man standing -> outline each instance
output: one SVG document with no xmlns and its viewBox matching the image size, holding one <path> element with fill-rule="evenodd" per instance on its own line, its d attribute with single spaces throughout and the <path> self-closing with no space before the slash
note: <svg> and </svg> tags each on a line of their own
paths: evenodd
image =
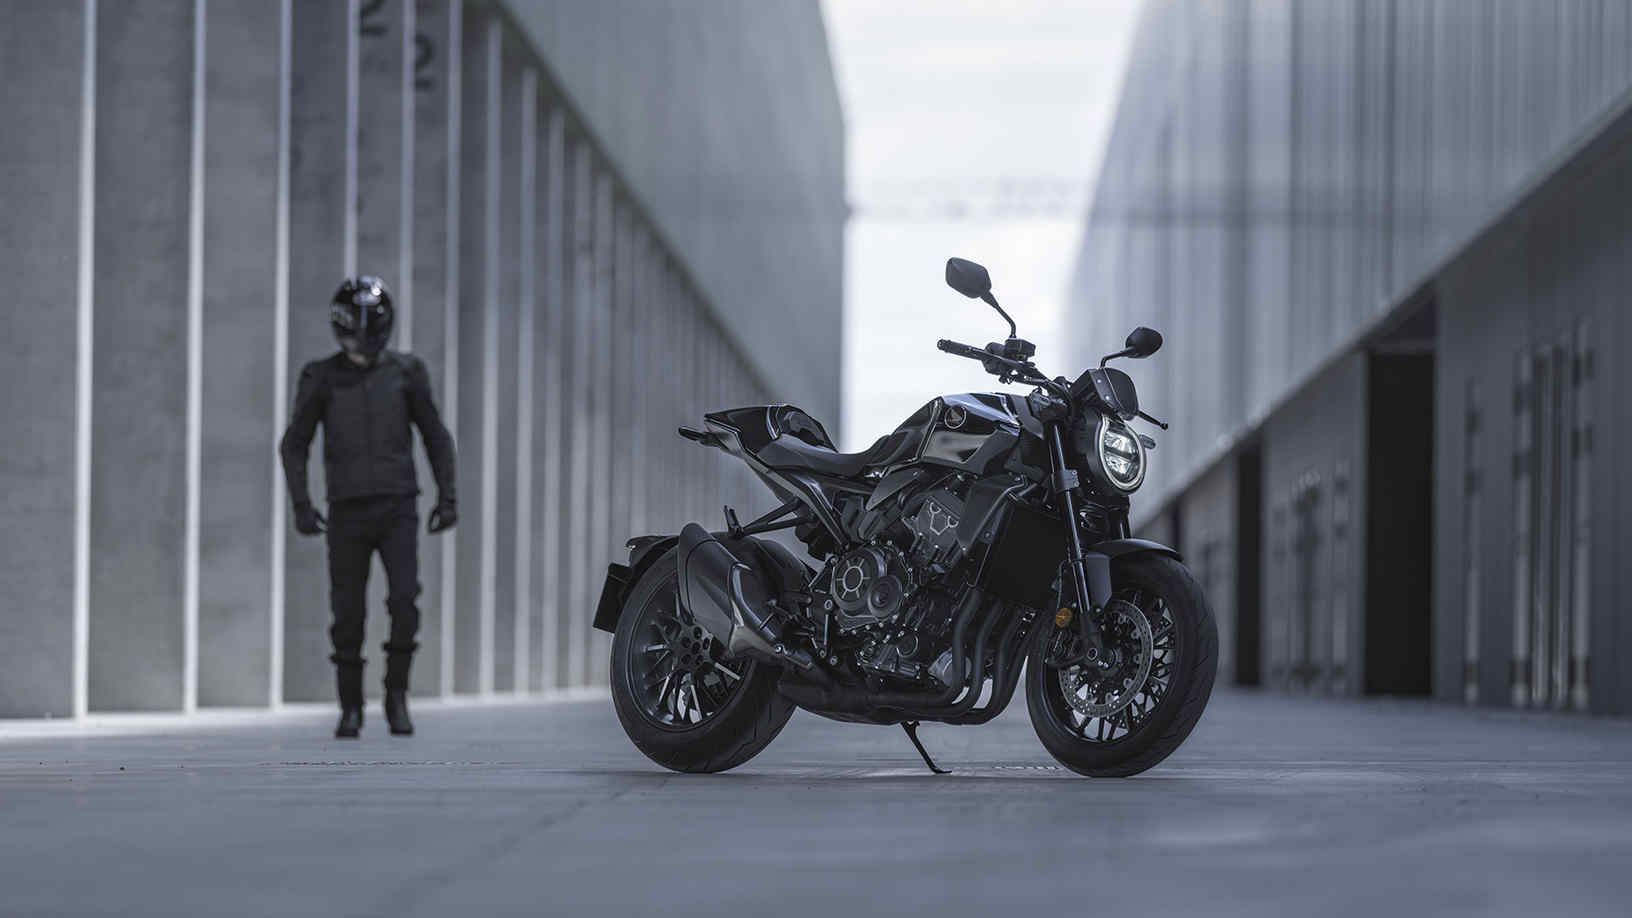
<svg viewBox="0 0 1632 918">
<path fill-rule="evenodd" d="M 413 734 L 406 701 L 408 678 L 419 625 L 416 482 L 410 423 L 419 429 L 438 489 L 438 500 L 428 519 L 428 532 L 439 533 L 456 523 L 455 444 L 436 411 L 424 362 L 410 354 L 384 349 L 395 320 L 390 294 L 379 277 L 363 276 L 343 282 L 330 304 L 330 324 L 342 350 L 332 356 L 306 364 L 301 373 L 290 423 L 279 447 L 294 511 L 294 527 L 303 535 L 327 534 L 332 622 L 330 632 L 341 713 L 335 736 L 357 738 L 363 719 L 363 646 L 367 579 L 373 553 L 379 552 L 387 577 L 390 633 L 385 645 L 385 716 L 393 736 Z M 326 518 L 311 504 L 306 471 L 310 444 L 319 421 L 325 432 L 324 461 L 330 515 Z"/>
</svg>

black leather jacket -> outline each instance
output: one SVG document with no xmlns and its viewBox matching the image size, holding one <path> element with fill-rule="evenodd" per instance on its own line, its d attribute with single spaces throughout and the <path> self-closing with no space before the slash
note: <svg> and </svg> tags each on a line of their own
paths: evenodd
<svg viewBox="0 0 1632 918">
<path fill-rule="evenodd" d="M 296 505 L 310 501 L 307 478 L 308 450 L 318 422 L 324 425 L 324 459 L 328 501 L 383 495 L 417 495 L 410 423 L 419 428 L 442 502 L 455 502 L 455 451 L 453 439 L 441 421 L 432 397 L 428 372 L 422 360 L 411 354 L 384 350 L 370 367 L 358 367 L 343 352 L 306 364 L 301 373 L 289 426 L 281 441 L 280 452 L 291 497 Z"/>
</svg>

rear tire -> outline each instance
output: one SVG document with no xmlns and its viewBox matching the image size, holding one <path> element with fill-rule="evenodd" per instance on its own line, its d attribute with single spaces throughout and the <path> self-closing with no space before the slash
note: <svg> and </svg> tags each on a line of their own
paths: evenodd
<svg viewBox="0 0 1632 918">
<path fill-rule="evenodd" d="M 740 678 L 724 688 L 725 678 L 704 674 L 698 684 L 715 686 L 720 695 L 711 697 L 707 688 L 701 690 L 707 700 L 723 699 L 717 707 L 709 710 L 705 701 L 696 708 L 707 712 L 694 721 L 688 717 L 690 705 L 684 700 L 677 706 L 666 692 L 654 701 L 654 690 L 645 684 L 663 678 L 664 650 L 652 651 L 654 636 L 677 620 L 690 625 L 690 616 L 679 605 L 677 554 L 672 549 L 652 564 L 633 586 L 620 614 L 611 652 L 611 694 L 621 724 L 634 745 L 651 760 L 676 772 L 722 772 L 748 761 L 773 740 L 791 716 L 795 705 L 775 691 L 781 674 L 778 668 L 739 658 L 723 659 L 717 647 L 706 651 Z M 692 686 L 691 705 L 699 699 L 699 688 Z"/>
<path fill-rule="evenodd" d="M 1181 563 L 1166 555 L 1144 554 L 1118 561 L 1112 572 L 1115 591 L 1109 608 L 1122 599 L 1134 603 L 1144 616 L 1157 618 L 1151 624 L 1157 656 L 1168 633 L 1172 634 L 1169 656 L 1148 666 L 1142 685 L 1133 686 L 1128 706 L 1104 718 L 1088 717 L 1066 697 L 1061 670 L 1043 663 L 1046 641 L 1035 642 L 1027 665 L 1027 701 L 1032 722 L 1039 739 L 1057 761 L 1079 774 L 1097 777 L 1124 777 L 1140 773 L 1163 761 L 1185 741 L 1206 707 L 1217 672 L 1217 632 L 1211 609 L 1198 583 Z M 1159 687 L 1159 674 L 1167 677 L 1166 688 L 1152 705 L 1145 707 Z M 1094 692 L 1085 689 L 1077 704 L 1095 702 Z"/>
</svg>

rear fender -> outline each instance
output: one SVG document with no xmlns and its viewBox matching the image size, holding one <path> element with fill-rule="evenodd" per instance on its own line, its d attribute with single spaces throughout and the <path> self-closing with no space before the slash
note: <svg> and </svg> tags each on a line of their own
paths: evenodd
<svg viewBox="0 0 1632 918">
<path fill-rule="evenodd" d="M 646 535 L 631 538 L 626 544 L 630 551 L 629 564 L 611 563 L 609 567 L 592 625 L 597 629 L 613 634 L 629 591 L 655 562 L 678 544 L 679 535 Z M 715 532 L 714 536 L 743 560 L 757 563 L 763 567 L 763 572 L 774 579 L 780 592 L 798 592 L 804 589 L 812 573 L 793 553 L 784 546 L 771 540 L 753 537 L 734 539 L 724 532 Z"/>
<path fill-rule="evenodd" d="M 606 577 L 593 621 L 593 628 L 615 634 L 618 620 L 629 590 L 653 563 L 678 542 L 678 535 L 648 535 L 631 538 L 626 544 L 630 551 L 629 564 L 609 563 Z"/>
</svg>

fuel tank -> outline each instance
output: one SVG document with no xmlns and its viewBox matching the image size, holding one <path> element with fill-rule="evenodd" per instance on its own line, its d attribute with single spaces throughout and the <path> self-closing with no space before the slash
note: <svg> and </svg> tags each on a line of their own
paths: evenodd
<svg viewBox="0 0 1632 918">
<path fill-rule="evenodd" d="M 980 476 L 994 474 L 1002 469 L 1007 457 L 1023 434 L 1025 409 L 1022 400 L 1004 393 L 963 393 L 937 397 L 915 413 L 896 430 L 906 432 L 919 445 L 914 453 L 896 466 L 929 465 L 956 469 Z"/>
</svg>

